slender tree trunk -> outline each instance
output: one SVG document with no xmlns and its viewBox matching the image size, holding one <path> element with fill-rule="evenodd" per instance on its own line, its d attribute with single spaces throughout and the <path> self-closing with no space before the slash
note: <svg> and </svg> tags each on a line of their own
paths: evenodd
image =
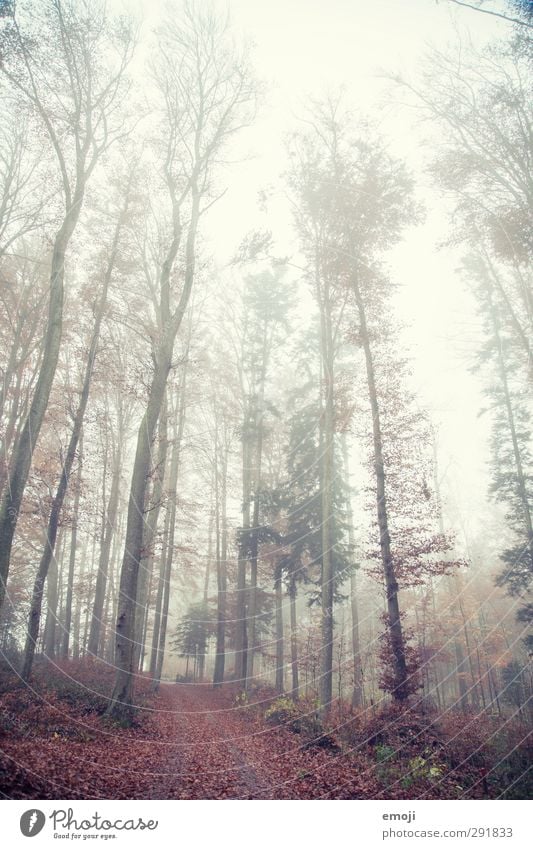
<svg viewBox="0 0 533 849">
<path fill-rule="evenodd" d="M 120 485 L 122 456 L 122 432 L 118 433 L 112 472 L 112 479 L 110 493 L 105 515 L 105 530 L 102 545 L 100 550 L 94 600 L 93 604 L 88 645 L 88 654 L 94 656 L 99 656 L 100 652 L 103 610 L 107 586 L 111 547 L 115 530 L 118 509 Z"/>
<path fill-rule="evenodd" d="M 351 619 L 351 633 L 353 668 L 352 707 L 356 708 L 362 706 L 362 665 L 360 647 L 358 602 L 357 585 L 357 571 L 359 564 L 355 563 L 350 573 L 350 597 Z M 349 544 L 351 551 L 355 552 L 355 534 L 351 496 L 349 490 L 346 499 Z M 349 458 L 346 434 L 343 432 L 341 441 L 346 482 L 349 482 Z"/>
<path fill-rule="evenodd" d="M 159 640 L 165 576 L 166 556 L 170 531 L 171 510 L 169 505 L 167 504 L 163 534 L 162 548 L 160 557 L 159 570 L 152 639 L 150 666 L 150 675 L 154 679 L 156 668 L 159 644 Z M 169 487 L 171 487 L 177 476 L 177 460 L 176 445 L 174 445 L 171 456 L 169 479 Z"/>
<path fill-rule="evenodd" d="M 156 353 L 153 373 L 146 410 L 139 428 L 128 506 L 124 553 L 121 570 L 116 629 L 116 643 L 115 654 L 116 678 L 107 713 L 116 719 L 130 719 L 133 711 L 133 695 L 135 619 L 135 605 L 137 597 L 139 565 L 141 561 L 145 520 L 143 510 L 150 467 L 151 449 L 165 394 L 167 380 L 172 364 L 174 343 L 189 301 L 195 274 L 196 237 L 200 212 L 200 196 L 196 187 L 197 173 L 192 183 L 191 211 L 185 251 L 185 268 L 183 286 L 177 307 L 171 315 L 170 308 L 170 278 L 181 240 L 181 224 L 179 220 L 179 211 L 174 210 L 173 237 L 169 251 L 161 269 L 160 282 L 160 317 L 163 333 Z"/>
<path fill-rule="evenodd" d="M 80 397 L 79 405 L 74 418 L 73 426 L 61 474 L 59 485 L 52 503 L 48 524 L 46 544 L 42 555 L 34 585 L 29 620 L 22 675 L 27 681 L 31 670 L 40 620 L 43 590 L 50 563 L 53 557 L 59 523 L 64 500 L 67 492 L 71 471 L 77 451 L 90 390 L 92 375 L 97 352 L 101 325 L 107 301 L 107 294 L 115 262 L 122 221 L 122 214 L 116 225 L 113 243 L 104 278 L 102 292 L 98 303 Z"/>
<path fill-rule="evenodd" d="M 294 701 L 299 699 L 299 667 L 298 654 L 297 631 L 296 598 L 297 592 L 295 580 L 292 578 L 289 589 L 290 611 L 290 638 L 291 660 L 291 675 L 292 679 L 291 686 L 291 695 Z"/>
<path fill-rule="evenodd" d="M 361 336 L 364 351 L 369 395 L 373 424 L 374 465 L 376 480 L 377 518 L 380 537 L 380 545 L 386 592 L 388 625 L 395 681 L 392 696 L 397 701 L 404 701 L 408 695 L 408 677 L 405 653 L 405 644 L 402 627 L 398 594 L 398 585 L 393 565 L 386 496 L 385 473 L 380 413 L 370 339 L 366 321 L 366 313 L 357 281 L 354 276 L 353 286 L 359 317 Z"/>
<path fill-rule="evenodd" d="M 84 186 L 74 193 L 73 201 L 55 238 L 52 257 L 47 327 L 45 333 L 42 358 L 38 378 L 29 411 L 12 454 L 9 468 L 8 483 L 4 490 L 3 498 L 0 507 L 0 611 L 3 605 L 7 584 L 13 540 L 33 454 L 47 407 L 59 357 L 59 352 L 62 335 L 64 288 L 64 272 L 65 254 L 79 216 L 83 199 Z"/>
<path fill-rule="evenodd" d="M 258 541 L 260 518 L 260 498 L 262 467 L 264 403 L 268 352 L 268 340 L 267 335 L 268 323 L 266 317 L 263 324 L 262 356 L 258 395 L 256 404 L 254 433 L 255 439 L 255 452 L 253 494 L 252 527 L 250 542 L 250 582 L 248 618 L 249 622 L 249 645 L 247 657 L 247 681 L 251 682 L 254 674 L 254 658 L 256 649 L 257 621 L 257 585 L 258 563 Z"/>
<path fill-rule="evenodd" d="M 145 523 L 143 539 L 143 554 L 139 574 L 137 593 L 137 604 L 135 616 L 136 626 L 135 645 L 135 668 L 142 666 L 143 648 L 143 630 L 147 612 L 148 602 L 148 589 L 153 568 L 154 556 L 153 550 L 163 494 L 168 442 L 168 410 L 165 396 L 159 420 L 158 449 L 151 501 L 151 505 L 148 510 L 148 517 Z"/>
<path fill-rule="evenodd" d="M 58 584 L 59 572 L 57 559 L 54 554 L 50 562 L 50 568 L 47 580 L 46 616 L 43 637 L 43 650 L 46 656 L 50 659 L 55 659 L 55 641 L 57 621 L 58 601 Z"/>
<path fill-rule="evenodd" d="M 106 593 L 106 600 L 103 625 L 103 632 L 101 636 L 102 654 L 110 663 L 114 663 L 114 624 L 116 620 L 116 614 L 118 599 L 117 587 L 118 585 L 118 575 L 120 567 L 120 543 L 122 536 L 123 518 L 119 511 L 117 522 L 117 528 L 114 538 L 108 578 L 108 590 Z"/>
<path fill-rule="evenodd" d="M 275 688 L 278 693 L 283 693 L 284 689 L 284 642 L 283 619 L 283 603 L 281 571 L 278 565 L 276 565 L 274 585 L 275 593 L 275 622 L 276 644 Z"/>
<path fill-rule="evenodd" d="M 242 473 L 243 495 L 242 515 L 243 519 L 242 528 L 242 537 L 239 549 L 237 572 L 237 580 L 235 658 L 234 672 L 236 681 L 244 690 L 247 679 L 247 618 L 246 567 L 248 556 L 250 524 L 251 470 L 251 428 L 249 407 L 245 416 L 243 432 L 243 468 Z"/>
<path fill-rule="evenodd" d="M 480 698 L 479 681 L 475 673 L 472 656 L 472 651 L 467 624 L 467 618 L 461 600 L 459 596 L 459 607 L 462 619 L 465 642 L 467 653 L 467 657 L 472 684 L 471 691 L 471 696 L 473 705 L 478 711 L 480 707 Z"/>
<path fill-rule="evenodd" d="M 159 633 L 159 640 L 155 675 L 153 687 L 156 691 L 159 686 L 162 675 L 162 671 L 165 655 L 166 639 L 170 594 L 170 585 L 172 569 L 174 532 L 172 522 L 166 559 L 163 587 L 163 592 L 161 618 Z"/>
<path fill-rule="evenodd" d="M 533 527 L 531 511 L 521 453 L 510 391 L 506 364 L 503 352 L 503 347 L 498 316 L 493 303 L 491 288 L 487 287 L 490 308 L 496 345 L 501 384 L 503 392 L 506 412 L 513 450 L 516 473 L 518 493 L 522 509 L 524 528 L 528 542 L 529 571 L 533 574 Z"/>
<path fill-rule="evenodd" d="M 462 712 L 468 711 L 468 696 L 465 678 L 465 659 L 463 649 L 454 628 L 454 642 L 455 667 L 454 671 L 457 694 L 457 701 Z M 436 441 L 434 437 L 433 442 L 434 472 L 434 487 L 437 499 L 439 510 L 439 529 L 441 534 L 444 535 L 444 524 L 442 508 L 442 501 L 440 489 L 438 455 Z M 448 591 L 453 598 L 457 598 L 460 591 L 458 578 L 455 574 L 447 578 Z"/>
<path fill-rule="evenodd" d="M 89 537 L 86 535 L 80 558 L 80 572 L 78 582 L 80 589 L 76 596 L 76 601 L 74 613 L 73 626 L 74 643 L 73 646 L 73 658 L 78 660 L 80 655 L 81 635 L 81 619 L 83 583 L 86 572 L 87 555 L 89 544 Z"/>
<path fill-rule="evenodd" d="M 498 690 L 492 667 L 486 659 L 486 664 L 487 675 L 490 692 L 491 702 L 492 704 L 496 703 L 498 714 L 501 715 L 501 706 L 500 706 Z M 487 636 L 487 628 L 483 608 L 480 608 L 479 615 L 479 621 L 482 643 L 485 643 Z"/>
<path fill-rule="evenodd" d="M 77 530 L 82 480 L 83 454 L 83 428 L 81 431 L 79 443 L 79 455 L 77 481 L 74 504 L 73 515 L 73 521 L 70 544 L 69 563 L 65 609 L 65 619 L 62 649 L 62 657 L 66 659 L 69 655 L 69 647 L 72 617 L 72 608 L 74 575 L 76 558 L 77 538 Z"/>
<path fill-rule="evenodd" d="M 169 349 L 164 347 L 160 352 L 151 385 L 148 404 L 139 431 L 129 501 L 124 553 L 121 572 L 116 628 L 115 664 L 117 669 L 115 685 L 108 710 L 109 714 L 118 719 L 129 718 L 132 712 L 133 678 L 135 670 L 135 611 L 137 595 L 139 566 L 142 558 L 143 539 L 146 520 L 144 511 L 146 499 L 147 480 L 149 475 L 153 440 L 164 396 L 167 378 L 171 363 Z"/>
<path fill-rule="evenodd" d="M 155 667 L 152 689 L 157 690 L 161 678 L 165 652 L 170 594 L 170 583 L 173 563 L 177 505 L 177 484 L 179 476 L 180 455 L 186 414 L 186 382 L 187 372 L 185 366 L 178 415 L 178 420 L 174 436 L 174 446 L 171 464 L 170 482 L 168 498 L 170 509 L 169 529 L 167 547 L 162 554 L 164 561 L 163 577 L 160 587 L 161 591 L 160 620 L 157 632 L 157 644 L 155 640 L 156 636 L 154 627 L 154 646 L 156 646 Z"/>
<path fill-rule="evenodd" d="M 214 495 L 214 491 L 216 487 L 216 463 L 215 461 L 214 479 L 211 485 L 210 505 L 208 523 L 208 547 L 204 580 L 203 599 L 204 605 L 208 604 L 209 593 L 211 578 L 211 570 L 213 559 L 213 551 L 214 549 L 213 542 L 215 519 L 215 513 L 218 508 L 213 502 Z"/>
<path fill-rule="evenodd" d="M 522 325 L 519 320 L 515 310 L 509 299 L 508 295 L 492 262 L 488 253 L 482 248 L 483 242 L 480 237 L 479 243 L 483 253 L 484 260 L 494 283 L 505 305 L 506 311 L 512 325 L 516 333 L 516 338 L 523 350 L 524 355 L 529 367 L 528 373 L 530 381 L 533 376 L 532 368 L 533 360 L 533 355 L 527 331 Z M 532 318 L 531 307 L 532 305 L 528 297 L 526 308 L 528 315 L 529 332 L 531 332 L 531 322 Z M 491 298 L 491 309 L 493 309 L 492 300 Z"/>
<path fill-rule="evenodd" d="M 457 681 L 458 695 L 458 700 L 460 708 L 465 713 L 468 709 L 468 690 L 465 679 L 466 671 L 466 659 L 463 652 L 463 648 L 459 640 L 455 639 L 454 644 L 455 659 L 456 661 L 455 672 Z"/>
<path fill-rule="evenodd" d="M 216 540 L 217 562 L 217 616 L 216 649 L 213 683 L 216 688 L 223 683 L 225 667 L 225 651 L 227 604 L 227 481 L 228 449 L 224 446 L 220 472 L 220 492 L 218 492 L 218 483 L 216 483 Z M 218 469 L 215 469 L 215 479 L 217 482 Z"/>
<path fill-rule="evenodd" d="M 322 613 L 321 630 L 320 708 L 322 714 L 328 713 L 331 705 L 333 690 L 333 652 L 334 630 L 333 608 L 334 590 L 333 541 L 334 427 L 334 362 L 329 285 L 325 281 L 321 301 L 320 317 L 321 323 L 320 343 L 323 383 L 323 391 L 321 424 L 322 436 L 322 473 L 321 478 L 322 540 L 321 609 Z"/>
</svg>

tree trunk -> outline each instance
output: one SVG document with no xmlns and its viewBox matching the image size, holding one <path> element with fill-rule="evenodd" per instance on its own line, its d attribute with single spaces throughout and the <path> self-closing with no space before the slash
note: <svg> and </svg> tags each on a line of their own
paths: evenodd
<svg viewBox="0 0 533 849">
<path fill-rule="evenodd" d="M 291 659 L 291 674 L 292 678 L 291 695 L 294 700 L 298 700 L 299 696 L 299 671 L 298 654 L 297 631 L 296 602 L 296 597 L 297 593 L 295 580 L 293 578 L 289 587 L 290 609 L 290 637 Z"/>
<path fill-rule="evenodd" d="M 55 238 L 52 257 L 47 327 L 45 334 L 42 358 L 37 383 L 28 413 L 10 461 L 8 480 L 0 507 L 0 611 L 3 605 L 7 586 L 13 540 L 33 454 L 47 407 L 58 361 L 62 333 L 64 290 L 64 272 L 65 254 L 79 216 L 83 199 L 83 186 L 74 195 L 73 201 Z"/>
<path fill-rule="evenodd" d="M 332 527 L 333 519 L 334 435 L 334 360 L 329 285 L 325 282 L 323 288 L 323 297 L 319 295 L 320 311 L 320 344 L 323 385 L 321 425 L 322 439 L 321 497 L 322 517 L 321 631 L 320 709 L 322 714 L 328 713 L 331 705 L 333 688 L 333 651 L 334 629 L 333 610 L 334 588 L 333 539 Z"/>
<path fill-rule="evenodd" d="M 275 682 L 275 688 L 278 693 L 283 693 L 284 689 L 284 644 L 283 621 L 283 603 L 281 571 L 277 565 L 275 571 L 274 590 L 275 588 L 275 622 L 276 644 L 276 659 Z"/>
<path fill-rule="evenodd" d="M 163 595 L 165 578 L 166 556 L 170 531 L 171 511 L 170 505 L 167 504 L 163 534 L 162 548 L 160 557 L 158 581 L 154 617 L 150 663 L 149 672 L 153 679 L 155 675 L 157 662 L 161 621 L 161 617 L 163 602 Z M 171 456 L 169 479 L 169 487 L 171 487 L 177 476 L 177 467 L 175 462 L 176 454 L 176 449 L 174 445 Z"/>
<path fill-rule="evenodd" d="M 137 601 L 135 617 L 136 622 L 135 651 L 135 669 L 141 669 L 143 660 L 143 631 L 149 602 L 148 592 L 154 559 L 153 549 L 159 518 L 161 503 L 163 496 L 168 443 L 168 412 L 165 392 L 165 397 L 159 420 L 158 450 L 151 501 L 151 505 L 148 510 L 148 518 L 144 525 L 143 546 L 143 554 L 139 576 L 137 594 Z"/>
<path fill-rule="evenodd" d="M 357 585 L 357 571 L 359 564 L 355 562 L 350 575 L 350 597 L 351 619 L 351 633 L 353 668 L 352 707 L 356 708 L 362 706 L 362 665 L 360 649 L 359 620 Z M 355 552 L 355 534 L 352 504 L 349 486 L 348 485 L 347 504 L 348 539 L 351 551 Z M 349 456 L 346 436 L 343 432 L 341 441 L 346 482 L 349 483 Z"/>
<path fill-rule="evenodd" d="M 248 618 L 249 624 L 249 646 L 247 656 L 247 681 L 251 683 L 254 673 L 254 658 L 256 649 L 257 619 L 257 585 L 258 563 L 258 540 L 260 517 L 260 498 L 263 443 L 263 427 L 265 388 L 267 369 L 268 344 L 267 333 L 267 317 L 263 324 L 262 353 L 261 369 L 259 379 L 259 389 L 256 403 L 254 432 L 255 442 L 252 525 L 250 543 L 250 582 Z"/>
<path fill-rule="evenodd" d="M 79 444 L 79 453 L 77 483 L 75 495 L 73 514 L 73 521 L 70 544 L 69 563 L 65 609 L 65 618 L 62 648 L 62 656 L 65 660 L 69 655 L 69 647 L 72 617 L 72 606 L 73 594 L 74 574 L 76 558 L 77 538 L 77 530 L 82 480 L 83 452 L 83 429 L 81 430 Z"/>
<path fill-rule="evenodd" d="M 78 583 L 80 590 L 76 596 L 76 602 L 73 621 L 73 634 L 74 638 L 73 649 L 73 659 L 79 659 L 81 642 L 81 622 L 82 600 L 82 587 L 86 572 L 87 555 L 89 544 L 89 539 L 86 535 L 80 558 L 80 571 Z"/>
<path fill-rule="evenodd" d="M 234 673 L 236 682 L 245 690 L 247 678 L 247 619 L 246 612 L 247 608 L 246 589 L 246 567 L 248 556 L 250 521 L 251 478 L 251 431 L 250 412 L 248 407 L 245 417 L 243 430 L 242 477 L 243 492 L 242 515 L 242 537 L 239 547 L 237 578 L 235 657 Z"/>
<path fill-rule="evenodd" d="M 356 278 L 354 276 L 353 287 L 359 316 L 361 337 L 364 350 L 369 395 L 373 424 L 374 465 L 376 480 L 377 518 L 380 537 L 380 546 L 386 591 L 388 626 L 394 673 L 394 684 L 392 695 L 396 701 L 404 701 L 408 695 L 408 677 L 405 653 L 405 644 L 401 622 L 398 594 L 398 585 L 394 571 L 388 522 L 381 423 L 373 360 L 364 305 Z"/>
<path fill-rule="evenodd" d="M 47 597 L 45 626 L 43 636 L 43 651 L 47 658 L 51 659 L 55 659 L 55 641 L 57 621 L 58 599 L 58 584 L 59 572 L 57 559 L 54 555 L 51 559 L 47 583 Z"/>
<path fill-rule="evenodd" d="M 531 511 L 517 432 L 507 373 L 507 368 L 504 357 L 498 315 L 493 303 L 491 288 L 487 287 L 490 308 L 498 359 L 498 365 L 505 404 L 506 412 L 511 439 L 517 479 L 518 493 L 522 508 L 524 528 L 528 542 L 529 570 L 533 574 L 533 527 Z"/>
<path fill-rule="evenodd" d="M 146 410 L 139 428 L 128 506 L 124 553 L 121 570 L 118 607 L 117 611 L 115 656 L 116 678 L 107 713 L 115 719 L 130 721 L 133 711 L 134 642 L 135 630 L 135 605 L 137 596 L 139 565 L 141 560 L 145 520 L 142 512 L 145 501 L 147 482 L 150 469 L 151 448 L 165 395 L 167 380 L 172 364 L 174 343 L 188 304 L 194 279 L 196 239 L 200 211 L 200 196 L 196 187 L 197 172 L 192 182 L 191 214 L 186 243 L 183 286 L 177 307 L 171 315 L 170 308 L 170 278 L 181 240 L 181 224 L 179 218 L 179 210 L 174 209 L 173 238 L 166 258 L 162 265 L 160 279 L 160 317 L 162 336 L 155 358 L 154 369 Z"/>
<path fill-rule="evenodd" d="M 225 667 L 225 648 L 227 605 L 227 479 L 228 449 L 224 447 L 221 466 L 220 485 L 220 492 L 218 492 L 218 468 L 215 469 L 216 493 L 216 541 L 217 563 L 217 614 L 216 651 L 213 683 L 216 688 L 223 683 Z"/>
<path fill-rule="evenodd" d="M 455 661 L 456 659 L 455 672 L 457 681 L 458 693 L 458 702 L 461 709 L 465 713 L 468 709 L 468 692 L 465 677 L 466 660 L 464 655 L 462 645 L 456 638 L 454 641 Z"/>
<path fill-rule="evenodd" d="M 104 604 L 106 593 L 112 540 L 114 535 L 118 509 L 122 458 L 122 428 L 120 428 L 115 449 L 115 455 L 113 464 L 111 488 L 105 516 L 105 530 L 102 545 L 100 550 L 98 568 L 88 643 L 88 653 L 95 657 L 100 655 L 101 634 Z"/>
<path fill-rule="evenodd" d="M 152 686 L 155 691 L 158 687 L 161 677 L 164 658 L 170 591 L 170 582 L 174 545 L 177 506 L 176 502 L 181 446 L 185 423 L 186 405 L 186 388 L 187 366 L 183 372 L 183 380 L 176 423 L 174 423 L 173 444 L 170 466 L 167 515 L 165 523 L 165 545 L 162 550 L 160 571 L 155 614 L 150 666 L 150 672 L 153 678 Z"/>
<path fill-rule="evenodd" d="M 26 681 L 30 676 L 40 620 L 43 590 L 50 563 L 53 557 L 59 523 L 64 499 L 67 492 L 70 476 L 82 430 L 83 421 L 88 400 L 94 364 L 96 358 L 101 325 L 105 310 L 109 285 L 115 261 L 122 222 L 122 214 L 116 225 L 112 248 L 104 279 L 102 292 L 98 303 L 80 397 L 79 405 L 74 418 L 73 426 L 57 491 L 53 500 L 48 523 L 46 544 L 42 555 L 34 585 L 29 620 L 22 675 Z"/>
<path fill-rule="evenodd" d="M 108 713 L 118 719 L 129 719 L 132 713 L 133 677 L 135 670 L 135 611 L 137 595 L 139 566 L 142 558 L 143 539 L 146 522 L 144 510 L 146 499 L 147 482 L 150 470 L 152 445 L 159 416 L 163 401 L 168 374 L 171 366 L 171 358 L 167 339 L 166 346 L 162 345 L 152 380 L 147 408 L 143 417 L 139 430 L 129 500 L 124 554 L 122 563 L 117 614 L 115 656 L 116 678 Z"/>
</svg>

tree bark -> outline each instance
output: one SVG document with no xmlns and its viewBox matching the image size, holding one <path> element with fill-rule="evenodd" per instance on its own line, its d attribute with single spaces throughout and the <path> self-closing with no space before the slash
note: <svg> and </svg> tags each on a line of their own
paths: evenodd
<svg viewBox="0 0 533 849">
<path fill-rule="evenodd" d="M 254 658 L 256 649 L 257 617 L 257 588 L 258 566 L 258 539 L 260 519 L 260 498 L 263 443 L 263 427 L 265 388 L 267 369 L 268 350 L 267 318 L 265 317 L 263 324 L 262 349 L 261 369 L 259 379 L 259 389 L 256 403 L 254 432 L 255 440 L 255 458 L 254 467 L 252 524 L 250 542 L 250 581 L 248 617 L 249 625 L 249 646 L 247 656 L 247 682 L 251 682 L 254 674 Z"/>
<path fill-rule="evenodd" d="M 386 496 L 386 485 L 380 412 L 375 377 L 373 359 L 366 319 L 366 312 L 356 277 L 353 277 L 353 286 L 359 318 L 361 337 L 364 351 L 369 395 L 373 424 L 374 467 L 376 479 L 377 518 L 380 537 L 380 546 L 386 593 L 388 625 L 394 673 L 394 684 L 392 695 L 395 701 L 404 701 L 408 695 L 408 677 L 405 653 L 405 644 L 401 622 L 397 580 L 394 570 L 391 547 Z"/>
<path fill-rule="evenodd" d="M 239 548 L 237 571 L 237 580 L 235 656 L 234 673 L 236 682 L 245 690 L 247 678 L 247 613 L 246 568 L 248 557 L 250 521 L 251 479 L 251 426 L 249 405 L 247 405 L 244 421 L 243 432 L 242 473 L 243 498 L 242 507 L 242 537 Z"/>
<path fill-rule="evenodd" d="M 79 405 L 74 418 L 73 426 L 61 474 L 59 485 L 52 503 L 48 524 L 46 544 L 42 555 L 34 585 L 29 619 L 22 674 L 26 681 L 31 673 L 36 640 L 39 628 L 44 585 L 50 564 L 53 557 L 63 502 L 67 492 L 69 481 L 81 434 L 83 421 L 88 401 L 93 370 L 97 352 L 101 326 L 107 301 L 107 295 L 116 256 L 122 221 L 122 214 L 116 225 L 112 248 L 104 279 L 102 292 L 98 304 L 81 391 Z M 56 342 L 59 346 L 60 334 Z M 28 460 L 28 469 L 31 457 Z"/>
<path fill-rule="evenodd" d="M 283 620 L 283 603 L 281 571 L 276 564 L 274 584 L 275 596 L 275 623 L 276 645 L 275 689 L 279 693 L 283 693 L 284 689 L 284 643 Z"/>
<path fill-rule="evenodd" d="M 188 304 L 194 279 L 196 237 L 198 225 L 200 196 L 193 188 L 191 216 L 185 253 L 185 268 L 183 288 L 175 312 L 170 314 L 170 275 L 177 255 L 181 237 L 181 226 L 178 220 L 174 219 L 174 235 L 167 257 L 162 266 L 160 283 L 161 297 L 160 301 L 162 338 L 157 350 L 147 406 L 139 429 L 129 498 L 124 553 L 121 571 L 116 628 L 116 646 L 115 650 L 116 678 L 107 713 L 114 718 L 129 721 L 133 711 L 133 696 L 135 617 L 135 605 L 137 597 L 139 566 L 141 560 L 145 520 L 143 510 L 150 467 L 151 448 L 164 398 L 168 375 L 171 369 L 174 343 Z"/>
<path fill-rule="evenodd" d="M 88 643 L 88 654 L 94 657 L 100 656 L 101 634 L 104 604 L 106 593 L 111 549 L 117 517 L 119 499 L 122 457 L 122 422 L 120 422 L 113 462 L 111 488 L 105 516 L 105 528 L 102 545 L 100 550 L 98 567 Z"/>
<path fill-rule="evenodd" d="M 352 646 L 353 672 L 352 707 L 356 708 L 362 706 L 362 680 L 363 676 L 360 646 L 357 580 L 358 563 L 354 563 L 350 576 L 351 637 Z M 349 545 L 353 553 L 355 549 L 355 533 L 352 504 L 349 487 L 346 501 Z M 341 441 L 346 482 L 349 483 L 349 456 L 346 436 L 343 432 Z"/>
<path fill-rule="evenodd" d="M 142 669 L 143 655 L 143 627 L 147 612 L 148 600 L 148 589 L 154 561 L 153 547 L 157 530 L 161 505 L 163 494 L 168 442 L 168 413 L 165 394 L 165 398 L 159 420 L 158 449 L 151 503 L 148 513 L 148 518 L 144 525 L 143 544 L 143 552 L 137 592 L 137 602 L 135 618 L 136 622 L 136 653 L 135 668 Z"/>
<path fill-rule="evenodd" d="M 216 688 L 223 683 L 225 667 L 225 649 L 227 606 L 227 479 L 228 449 L 224 446 L 220 473 L 220 492 L 218 492 L 218 468 L 215 469 L 216 491 L 216 541 L 217 563 L 217 614 L 216 651 L 213 683 Z"/>
<path fill-rule="evenodd" d="M 70 544 L 69 563 L 65 609 L 65 618 L 62 648 L 62 657 L 66 659 L 69 655 L 69 647 L 72 617 L 72 611 L 73 589 L 77 542 L 77 531 L 82 479 L 83 455 L 83 427 L 80 434 L 79 447 L 79 453 L 77 482 L 73 512 L 73 521 Z"/>
<path fill-rule="evenodd" d="M 322 436 L 321 467 L 322 546 L 321 603 L 321 653 L 320 676 L 320 710 L 323 715 L 329 711 L 332 702 L 333 682 L 333 652 L 334 630 L 333 607 L 334 587 L 333 540 L 332 528 L 333 518 L 334 437 L 334 361 L 329 284 L 325 279 L 322 290 L 318 295 L 320 307 L 320 346 L 323 384 L 321 426 Z M 317 272 L 317 290 L 319 285 Z"/>
<path fill-rule="evenodd" d="M 289 589 L 290 609 L 290 637 L 291 659 L 291 676 L 292 680 L 291 693 L 293 700 L 299 700 L 299 668 L 298 653 L 297 630 L 296 600 L 297 592 L 296 581 L 292 577 Z"/>
<path fill-rule="evenodd" d="M 177 420 L 174 424 L 173 443 L 170 466 L 167 516 L 169 525 L 165 529 L 165 539 L 166 543 L 162 550 L 161 561 L 152 644 L 150 667 L 150 672 L 153 678 L 152 688 L 157 691 L 161 677 L 164 658 L 170 591 L 170 582 L 174 549 L 174 545 L 177 505 L 176 500 L 182 438 L 185 424 L 186 406 L 186 388 L 187 364 L 185 364 Z"/>
<path fill-rule="evenodd" d="M 498 316 L 492 300 L 492 291 L 488 285 L 487 289 L 496 345 L 498 366 L 503 393 L 506 412 L 513 450 L 516 472 L 518 493 L 521 504 L 523 515 L 524 528 L 528 542 L 529 570 L 533 574 L 533 524 L 520 447 L 518 440 L 517 432 L 507 373 L 507 367 L 505 362 Z"/>
<path fill-rule="evenodd" d="M 64 290 L 64 273 L 65 253 L 79 217 L 83 196 L 83 188 L 74 194 L 74 199 L 55 238 L 52 258 L 47 326 L 44 339 L 43 352 L 37 383 L 28 413 L 12 455 L 9 468 L 8 482 L 5 488 L 0 509 L 0 611 L 3 605 L 7 584 L 13 540 L 33 454 L 45 414 L 57 366 L 62 335 Z"/>
<path fill-rule="evenodd" d="M 47 585 L 47 598 L 45 626 L 43 636 L 43 651 L 48 659 L 55 659 L 55 654 L 56 632 L 58 604 L 58 588 L 59 572 L 57 559 L 54 555 L 51 559 Z"/>
</svg>

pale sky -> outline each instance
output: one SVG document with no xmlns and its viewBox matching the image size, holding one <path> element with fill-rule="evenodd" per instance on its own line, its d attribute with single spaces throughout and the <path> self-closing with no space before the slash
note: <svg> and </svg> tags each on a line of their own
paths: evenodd
<svg viewBox="0 0 533 849">
<path fill-rule="evenodd" d="M 420 164 L 432 154 L 421 145 L 422 131 L 412 110 L 400 108 L 400 95 L 394 95 L 380 71 L 398 72 L 414 78 L 431 44 L 443 49 L 461 39 L 479 44 L 495 36 L 507 36 L 510 25 L 495 18 L 455 6 L 443 0 L 271 0 L 233 0 L 228 4 L 235 29 L 252 42 L 251 56 L 258 77 L 266 83 L 266 97 L 254 126 L 242 133 L 235 156 L 242 161 L 228 171 L 227 193 L 209 215 L 207 234 L 219 264 L 224 265 L 250 228 L 271 228 L 283 253 L 291 246 L 290 211 L 280 176 L 286 168 L 285 137 L 297 125 L 308 95 L 319 96 L 329 89 L 346 88 L 347 103 L 378 116 L 396 155 L 406 158 L 417 175 L 420 195 L 428 205 L 427 223 L 409 232 L 391 258 L 392 276 L 402 287 L 397 299 L 398 311 L 409 326 L 405 334 L 406 353 L 413 356 L 415 386 L 439 430 L 441 445 L 440 469 L 447 469 L 460 509 L 469 514 L 473 532 L 485 499 L 488 421 L 477 417 L 482 403 L 480 378 L 467 373 L 477 346 L 476 320 L 472 301 L 456 272 L 458 255 L 436 249 L 436 242 L 446 236 L 447 221 L 437 196 L 433 194 Z M 166 5 L 155 0 L 117 0 L 116 5 L 144 12 L 145 32 L 155 26 Z M 257 208 L 258 191 L 273 187 L 274 193 L 267 216 Z"/>
</svg>

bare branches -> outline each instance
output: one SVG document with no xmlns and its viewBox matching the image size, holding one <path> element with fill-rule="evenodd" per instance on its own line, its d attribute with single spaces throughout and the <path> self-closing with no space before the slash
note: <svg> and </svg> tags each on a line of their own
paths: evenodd
<svg viewBox="0 0 533 849">
<path fill-rule="evenodd" d="M 97 3 L 76 3 L 71 0 L 44 0 L 37 6 L 19 2 L 11 19 L 3 25 L 8 36 L 0 65 L 0 72 L 44 127 L 52 146 L 60 172 L 66 212 L 79 203 L 82 186 L 91 174 L 101 156 L 120 135 L 121 121 L 118 113 L 129 87 L 125 74 L 135 46 L 136 35 L 132 23 L 117 30 L 109 25 L 104 6 Z"/>
<path fill-rule="evenodd" d="M 417 106 L 440 128 L 434 144 L 437 151 L 431 169 L 439 184 L 458 198 L 457 209 L 465 237 L 476 237 L 482 229 L 499 254 L 517 263 L 526 261 L 532 249 L 529 222 L 533 206 L 533 178 L 532 174 L 533 116 L 529 91 L 530 69 L 517 50 L 500 46 L 470 57 L 467 63 L 460 49 L 452 55 L 434 51 L 428 60 L 421 84 L 416 85 L 397 77 L 396 82 L 415 95 Z"/>
<path fill-rule="evenodd" d="M 489 15 L 526 28 L 533 28 L 533 25 L 526 20 L 512 17 L 491 9 L 484 8 L 482 4 L 474 5 L 463 0 L 448 0 L 456 5 Z"/>
</svg>

